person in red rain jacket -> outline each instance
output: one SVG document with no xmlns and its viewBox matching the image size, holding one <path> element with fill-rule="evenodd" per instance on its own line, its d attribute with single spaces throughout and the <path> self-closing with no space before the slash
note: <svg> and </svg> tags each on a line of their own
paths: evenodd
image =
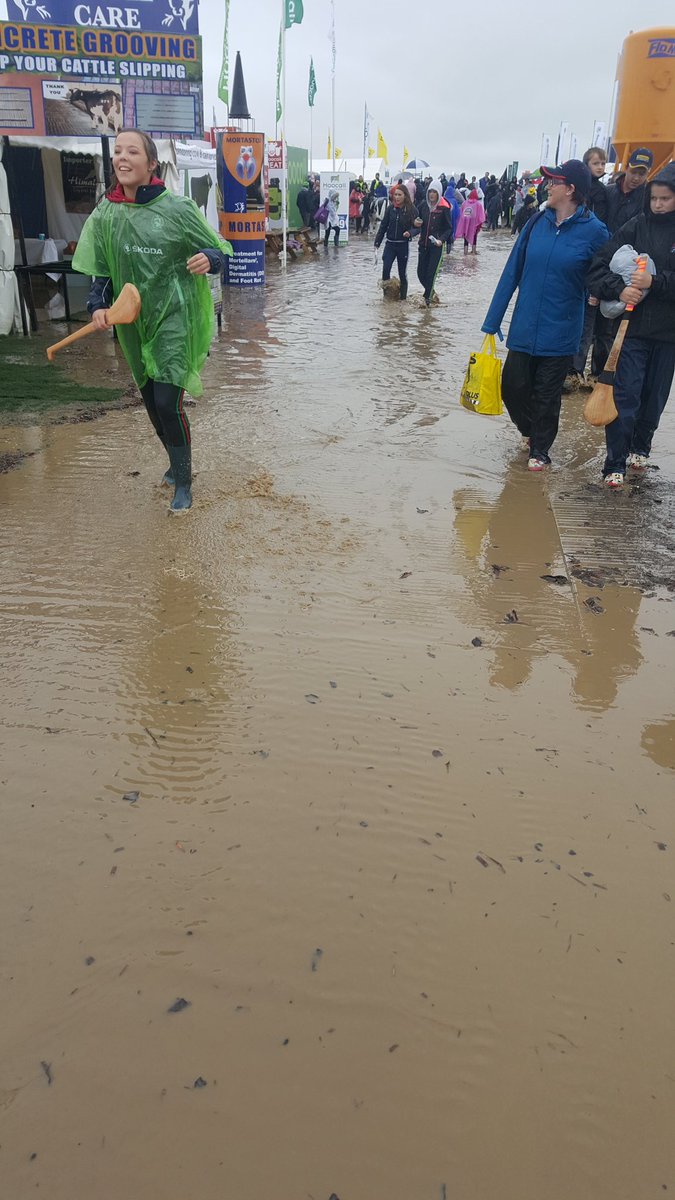
<svg viewBox="0 0 675 1200">
<path fill-rule="evenodd" d="M 349 203 L 349 218 L 355 222 L 355 233 L 361 234 L 362 218 L 362 195 L 357 183 L 355 181 L 350 192 Z"/>
</svg>

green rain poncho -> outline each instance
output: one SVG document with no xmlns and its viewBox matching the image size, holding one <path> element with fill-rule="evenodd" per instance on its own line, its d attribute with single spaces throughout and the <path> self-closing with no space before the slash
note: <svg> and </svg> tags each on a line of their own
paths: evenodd
<svg viewBox="0 0 675 1200">
<path fill-rule="evenodd" d="M 192 200 L 166 191 L 146 204 L 116 203 L 104 198 L 86 221 L 73 260 L 74 269 L 87 275 L 110 277 L 115 297 L 126 282 L 137 286 L 143 304 L 136 324 L 116 326 L 123 351 L 139 388 L 149 379 L 175 384 L 195 396 L 203 392 L 200 375 L 214 332 L 213 302 L 207 278 L 189 274 L 186 260 L 205 248 L 214 248 L 231 255 L 233 249 L 208 224 Z"/>
</svg>

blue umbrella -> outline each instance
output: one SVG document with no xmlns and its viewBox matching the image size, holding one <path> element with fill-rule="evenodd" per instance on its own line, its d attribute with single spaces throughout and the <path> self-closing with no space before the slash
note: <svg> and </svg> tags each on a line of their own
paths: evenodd
<svg viewBox="0 0 675 1200">
<path fill-rule="evenodd" d="M 426 161 L 421 159 L 414 159 L 406 164 L 405 169 L 408 170 L 418 170 L 424 168 L 428 168 L 430 164 Z"/>
</svg>

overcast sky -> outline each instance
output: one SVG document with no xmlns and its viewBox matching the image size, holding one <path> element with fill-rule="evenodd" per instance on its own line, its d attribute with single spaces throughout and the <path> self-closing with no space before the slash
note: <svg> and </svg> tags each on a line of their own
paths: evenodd
<svg viewBox="0 0 675 1200">
<path fill-rule="evenodd" d="M 675 26 L 674 0 L 582 0 L 524 5 L 508 0 L 483 0 L 453 5 L 403 0 L 335 0 L 337 53 L 336 92 L 336 143 L 346 156 L 362 155 L 364 103 L 372 114 L 371 146 L 375 147 L 378 123 L 388 144 L 390 168 L 400 168 L 403 148 L 439 167 L 480 175 L 486 168 L 500 175 L 506 164 L 517 159 L 522 169 L 537 166 L 543 131 L 556 135 L 562 119 L 570 122 L 579 139 L 580 154 L 589 145 L 594 121 L 609 118 L 617 58 L 624 38 L 632 31 Z M 314 110 L 314 155 L 324 157 L 331 112 L 330 0 L 304 0 L 304 21 L 287 32 L 287 140 L 292 144 L 309 147 L 308 75 L 310 55 L 314 58 L 318 89 Z M 281 0 L 231 0 L 230 33 L 230 81 L 237 49 L 241 51 L 249 106 L 259 131 L 274 136 L 276 63 Z M 217 83 L 222 56 L 223 0 L 200 0 L 200 31 L 203 37 L 205 119 L 210 125 L 214 101 L 219 124 L 225 121 L 225 108 L 217 99 Z"/>
</svg>

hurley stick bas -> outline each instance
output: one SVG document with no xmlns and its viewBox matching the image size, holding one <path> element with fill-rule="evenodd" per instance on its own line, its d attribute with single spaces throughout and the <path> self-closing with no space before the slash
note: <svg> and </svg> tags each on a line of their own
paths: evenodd
<svg viewBox="0 0 675 1200">
<path fill-rule="evenodd" d="M 614 398 L 613 386 L 616 368 L 629 324 L 629 317 L 624 317 L 621 322 L 604 369 L 601 373 L 585 405 L 583 412 L 584 417 L 589 424 L 596 427 L 606 426 L 616 419 L 618 414 Z M 642 273 L 646 270 L 647 255 L 640 255 L 637 260 L 636 269 Z M 636 305 L 628 304 L 625 311 L 628 315 Z"/>
<path fill-rule="evenodd" d="M 105 310 L 106 324 L 110 326 L 121 324 L 131 324 L 136 321 L 141 309 L 141 298 L 137 288 L 132 283 L 126 283 L 122 288 L 119 295 L 109 309 Z M 76 331 L 60 341 L 47 348 L 47 357 L 51 363 L 57 351 L 95 331 L 95 326 L 91 323 Z"/>
</svg>

